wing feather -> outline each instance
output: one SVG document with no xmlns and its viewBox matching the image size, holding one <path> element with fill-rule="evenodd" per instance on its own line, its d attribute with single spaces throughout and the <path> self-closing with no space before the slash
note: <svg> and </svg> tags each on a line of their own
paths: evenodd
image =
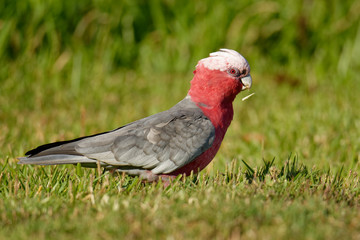
<svg viewBox="0 0 360 240">
<path fill-rule="evenodd" d="M 215 136 L 215 130 L 211 122 L 195 104 L 190 99 L 186 98 L 171 109 L 137 121 L 112 131 L 91 136 L 63 142 L 47 144 L 30 151 L 30 156 L 21 159 L 20 163 L 27 164 L 35 163 L 45 165 L 75 163 L 93 164 L 98 161 L 107 168 L 112 167 L 120 169 L 137 169 L 142 170 L 147 169 L 156 174 L 169 173 L 189 163 L 211 146 Z"/>
</svg>

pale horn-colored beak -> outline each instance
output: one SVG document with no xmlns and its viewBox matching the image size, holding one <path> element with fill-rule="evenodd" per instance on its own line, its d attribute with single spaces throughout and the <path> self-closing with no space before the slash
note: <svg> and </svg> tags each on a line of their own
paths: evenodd
<svg viewBox="0 0 360 240">
<path fill-rule="evenodd" d="M 242 91 L 248 89 L 250 89 L 252 85 L 252 79 L 250 74 L 248 74 L 248 75 L 242 78 L 241 79 L 242 85 L 243 83 Z"/>
</svg>

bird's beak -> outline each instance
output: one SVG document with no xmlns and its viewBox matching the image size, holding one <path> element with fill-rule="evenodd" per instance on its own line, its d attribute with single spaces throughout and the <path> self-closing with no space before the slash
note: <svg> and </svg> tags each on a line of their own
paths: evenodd
<svg viewBox="0 0 360 240">
<path fill-rule="evenodd" d="M 250 74 L 248 74 L 248 75 L 242 78 L 241 77 L 242 86 L 243 84 L 242 88 L 242 91 L 248 89 L 250 89 L 252 85 L 252 79 Z"/>
</svg>

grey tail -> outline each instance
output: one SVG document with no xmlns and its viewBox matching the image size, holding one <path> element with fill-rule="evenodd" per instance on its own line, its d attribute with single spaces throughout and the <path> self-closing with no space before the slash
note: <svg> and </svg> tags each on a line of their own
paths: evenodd
<svg viewBox="0 0 360 240">
<path fill-rule="evenodd" d="M 123 127 L 125 126 L 123 126 L 116 129 L 109 131 L 92 135 L 82 137 L 73 139 L 71 140 L 61 141 L 45 144 L 37 147 L 37 148 L 30 150 L 25 153 L 26 156 L 30 157 L 38 154 L 50 149 L 53 149 L 60 146 L 69 145 L 72 143 L 74 143 L 81 140 L 93 137 L 106 134 L 107 133 L 113 132 Z"/>
<path fill-rule="evenodd" d="M 54 154 L 52 155 L 39 156 L 25 157 L 21 157 L 17 159 L 21 160 L 17 163 L 20 164 L 25 164 L 46 165 L 52 165 L 71 164 L 75 164 L 79 163 L 84 164 L 82 163 L 91 164 L 97 164 L 97 160 L 86 158 L 88 157 L 77 155 L 58 154 Z"/>
</svg>

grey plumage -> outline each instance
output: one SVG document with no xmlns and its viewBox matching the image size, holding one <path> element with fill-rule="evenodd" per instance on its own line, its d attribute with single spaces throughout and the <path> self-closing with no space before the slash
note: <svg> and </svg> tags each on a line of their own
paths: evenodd
<svg viewBox="0 0 360 240">
<path fill-rule="evenodd" d="M 210 148 L 214 140 L 215 134 L 215 129 L 211 122 L 195 104 L 191 101 L 190 96 L 186 98 L 167 111 L 162 112 L 134 122 L 109 132 L 67 141 L 48 144 L 39 147 L 28 152 L 26 157 L 20 158 L 19 164 L 35 164 L 42 165 L 65 164 L 75 164 L 79 163 L 87 167 L 96 167 L 98 162 L 106 168 L 114 168 L 132 174 L 138 175 L 145 170 L 150 170 L 155 174 L 165 174 L 170 173 L 178 169 L 192 161 L 203 152 Z"/>
</svg>

